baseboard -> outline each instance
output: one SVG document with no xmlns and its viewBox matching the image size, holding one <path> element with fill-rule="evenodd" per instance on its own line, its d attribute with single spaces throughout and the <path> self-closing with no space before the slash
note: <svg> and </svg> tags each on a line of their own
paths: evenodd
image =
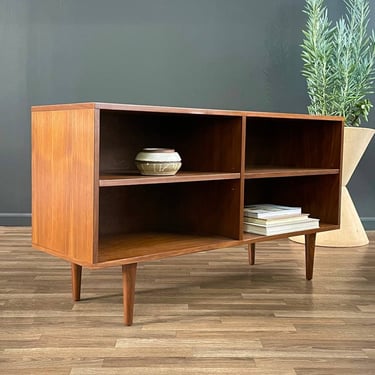
<svg viewBox="0 0 375 375">
<path fill-rule="evenodd" d="M 31 213 L 0 213 L 0 226 L 31 226 Z M 366 231 L 367 230 L 375 230 L 375 217 L 360 217 L 361 221 Z"/>
<path fill-rule="evenodd" d="M 31 226 L 31 213 L 0 213 L 0 226 Z"/>
<path fill-rule="evenodd" d="M 375 217 L 360 217 L 361 221 L 366 231 L 367 230 L 375 230 Z"/>
</svg>

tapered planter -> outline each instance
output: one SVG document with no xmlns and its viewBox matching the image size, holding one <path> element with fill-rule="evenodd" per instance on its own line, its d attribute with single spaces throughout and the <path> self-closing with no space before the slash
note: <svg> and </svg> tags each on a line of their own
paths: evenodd
<svg viewBox="0 0 375 375">
<path fill-rule="evenodd" d="M 353 247 L 367 245 L 369 241 L 347 188 L 346 187 L 369 143 L 375 133 L 375 129 L 363 128 L 345 127 L 344 132 L 343 159 L 342 181 L 341 204 L 340 229 L 321 233 L 317 233 L 316 242 L 316 246 L 339 247 Z M 289 238 L 296 242 L 304 243 L 304 236 L 298 236 Z"/>
</svg>

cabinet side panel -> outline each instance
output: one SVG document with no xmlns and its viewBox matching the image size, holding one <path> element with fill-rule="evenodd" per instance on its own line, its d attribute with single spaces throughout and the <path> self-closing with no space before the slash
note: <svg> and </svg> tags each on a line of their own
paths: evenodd
<svg viewBox="0 0 375 375">
<path fill-rule="evenodd" d="M 32 112 L 32 241 L 34 246 L 53 254 L 69 260 L 85 263 L 92 263 L 93 259 L 94 211 L 94 109 L 78 109 L 76 110 L 64 110 Z"/>
</svg>

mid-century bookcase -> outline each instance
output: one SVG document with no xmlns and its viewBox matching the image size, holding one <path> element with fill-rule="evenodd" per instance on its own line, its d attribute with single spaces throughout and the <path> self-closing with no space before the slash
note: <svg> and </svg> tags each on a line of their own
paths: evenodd
<svg viewBox="0 0 375 375">
<path fill-rule="evenodd" d="M 104 103 L 80 103 L 32 107 L 32 244 L 36 248 L 69 261 L 72 266 L 72 291 L 74 300 L 80 300 L 81 272 L 83 267 L 95 268 L 122 266 L 125 324 L 131 325 L 133 320 L 134 295 L 137 263 L 208 250 L 248 244 L 250 264 L 254 263 L 255 243 L 300 234 L 305 234 L 306 278 L 312 279 L 316 232 L 338 229 L 340 214 L 340 188 L 342 153 L 343 119 L 338 117 L 320 117 L 305 115 L 148 106 Z M 303 211 L 321 220 L 318 229 L 272 236 L 261 236 L 243 232 L 243 205 L 254 203 L 272 203 L 302 207 Z M 174 148 L 182 157 L 182 167 L 175 176 L 141 176 L 135 169 L 134 158 L 143 147 L 161 147 Z"/>
</svg>

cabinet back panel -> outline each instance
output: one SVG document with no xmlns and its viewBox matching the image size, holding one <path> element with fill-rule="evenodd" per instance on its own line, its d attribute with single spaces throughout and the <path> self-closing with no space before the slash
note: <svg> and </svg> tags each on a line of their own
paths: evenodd
<svg viewBox="0 0 375 375">
<path fill-rule="evenodd" d="M 342 123 L 339 121 L 332 121 L 328 123 L 320 120 L 282 119 L 252 118 L 248 118 L 246 129 L 246 157 L 245 162 L 247 168 L 262 166 L 271 166 L 305 168 L 340 168 L 341 153 Z"/>
<path fill-rule="evenodd" d="M 322 176 L 311 176 L 297 177 L 260 179 L 252 180 L 246 180 L 245 185 L 245 205 L 257 203 L 269 203 L 293 206 L 301 206 L 303 212 L 309 213 L 311 217 L 320 218 L 321 222 L 337 225 L 340 221 L 340 192 L 341 192 L 339 175 L 326 175 Z"/>
</svg>

